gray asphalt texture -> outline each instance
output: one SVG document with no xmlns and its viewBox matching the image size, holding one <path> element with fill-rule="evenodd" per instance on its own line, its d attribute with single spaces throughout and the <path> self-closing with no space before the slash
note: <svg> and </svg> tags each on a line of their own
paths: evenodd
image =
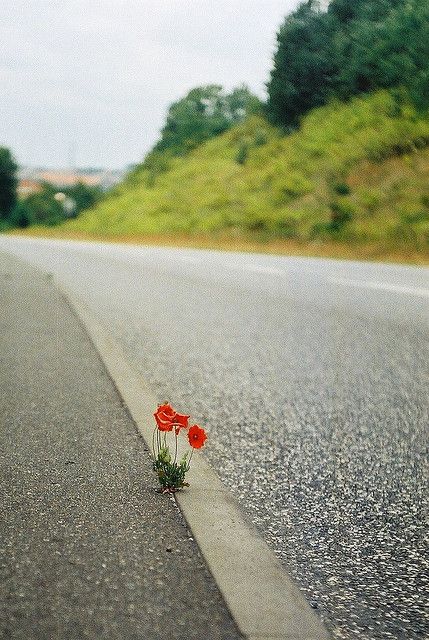
<svg viewBox="0 0 429 640">
<path fill-rule="evenodd" d="M 1 246 L 51 271 L 86 302 L 123 345 L 130 360 L 150 382 L 160 401 L 168 398 L 180 411 L 189 412 L 209 430 L 206 455 L 252 518 L 336 638 L 420 640 L 429 636 L 428 586 L 429 552 L 426 538 L 428 506 L 429 344 L 429 269 L 336 261 L 65 242 L 2 238 Z"/>
<path fill-rule="evenodd" d="M 0 637 L 4 640 L 112 640 L 214 638 L 227 640 L 240 637 L 213 581 L 173 501 L 155 492 L 156 483 L 147 450 L 86 334 L 70 307 L 52 283 L 52 279 L 0 252 L 0 424 Z"/>
</svg>

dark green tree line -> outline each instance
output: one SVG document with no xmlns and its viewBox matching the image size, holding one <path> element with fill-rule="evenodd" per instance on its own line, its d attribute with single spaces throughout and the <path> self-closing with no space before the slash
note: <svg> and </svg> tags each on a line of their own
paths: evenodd
<svg viewBox="0 0 429 640">
<path fill-rule="evenodd" d="M 17 177 L 16 173 L 18 168 L 16 163 L 9 149 L 0 146 L 0 222 L 8 221 L 15 207 L 17 199 Z"/>
<path fill-rule="evenodd" d="M 312 108 L 322 105 L 332 98 L 347 99 L 357 94 L 368 92 L 381 88 L 404 87 L 421 106 L 429 105 L 429 0 L 332 0 L 327 11 L 321 11 L 317 0 L 308 0 L 299 6 L 297 10 L 286 18 L 277 35 L 277 50 L 274 57 L 274 64 L 268 84 L 268 97 L 267 110 L 273 121 L 284 126 L 296 126 L 301 115 Z"/>
</svg>

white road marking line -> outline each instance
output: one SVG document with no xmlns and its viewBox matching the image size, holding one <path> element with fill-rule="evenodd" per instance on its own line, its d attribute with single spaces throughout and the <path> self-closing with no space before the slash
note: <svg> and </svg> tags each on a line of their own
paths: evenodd
<svg viewBox="0 0 429 640">
<path fill-rule="evenodd" d="M 178 259 L 182 262 L 192 264 L 201 264 L 201 259 L 195 257 L 185 256 L 178 256 Z"/>
<path fill-rule="evenodd" d="M 418 287 L 408 287 L 397 285 L 374 281 L 362 281 L 354 280 L 338 277 L 329 277 L 328 280 L 333 283 L 343 285 L 378 290 L 382 290 L 391 292 L 422 297 L 429 297 L 429 289 Z"/>
<path fill-rule="evenodd" d="M 273 275 L 283 275 L 285 274 L 284 270 L 276 268 L 259 265 L 245 264 L 241 267 L 246 270 L 258 273 L 261 273 Z"/>
</svg>

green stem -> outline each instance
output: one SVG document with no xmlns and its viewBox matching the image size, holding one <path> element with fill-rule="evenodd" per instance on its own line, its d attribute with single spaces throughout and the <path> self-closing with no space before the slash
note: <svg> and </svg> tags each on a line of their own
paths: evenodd
<svg viewBox="0 0 429 640">
<path fill-rule="evenodd" d="M 160 451 L 160 433 L 158 428 L 157 430 L 157 455 L 159 455 Z"/>
<path fill-rule="evenodd" d="M 158 430 L 156 426 L 153 432 L 152 441 L 152 450 L 154 459 L 156 459 L 155 448 L 155 441 L 156 433 Z"/>
<path fill-rule="evenodd" d="M 178 437 L 176 431 L 175 433 L 175 449 L 174 464 L 176 464 L 177 460 L 178 442 Z"/>
</svg>

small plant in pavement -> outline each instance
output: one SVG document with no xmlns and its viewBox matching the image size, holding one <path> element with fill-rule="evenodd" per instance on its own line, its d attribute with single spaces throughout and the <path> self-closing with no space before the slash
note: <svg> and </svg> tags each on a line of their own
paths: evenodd
<svg viewBox="0 0 429 640">
<path fill-rule="evenodd" d="M 189 426 L 189 416 L 176 412 L 169 403 L 159 405 L 154 414 L 156 424 L 153 434 L 153 445 L 154 469 L 157 473 L 160 484 L 161 493 L 173 493 L 184 487 L 189 485 L 185 480 L 186 474 L 189 470 L 194 449 L 202 448 L 207 438 L 205 431 L 197 425 Z M 182 431 L 186 435 L 191 449 L 183 454 L 180 460 L 178 460 L 178 446 L 179 436 Z M 173 439 L 174 447 L 174 455 L 172 454 L 168 440 Z"/>
</svg>

